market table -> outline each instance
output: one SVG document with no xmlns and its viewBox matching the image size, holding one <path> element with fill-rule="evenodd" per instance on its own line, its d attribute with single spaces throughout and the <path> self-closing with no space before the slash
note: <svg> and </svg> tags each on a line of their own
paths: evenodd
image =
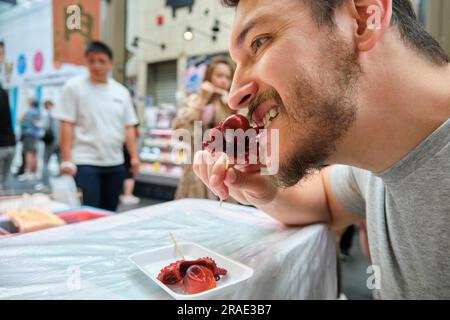
<svg viewBox="0 0 450 320">
<path fill-rule="evenodd" d="M 82 223 L 60 227 L 0 240 L 0 299 L 172 299 L 127 259 L 134 253 L 171 244 L 168 232 L 172 232 L 179 241 L 194 242 L 249 266 L 254 269 L 254 276 L 236 291 L 218 298 L 225 299 L 335 299 L 337 292 L 336 258 L 334 237 L 325 225 L 316 225 L 300 228 L 288 228 L 254 208 L 224 203 L 222 207 L 216 201 L 198 200 L 181 200 L 139 209 L 109 217 Z"/>
</svg>

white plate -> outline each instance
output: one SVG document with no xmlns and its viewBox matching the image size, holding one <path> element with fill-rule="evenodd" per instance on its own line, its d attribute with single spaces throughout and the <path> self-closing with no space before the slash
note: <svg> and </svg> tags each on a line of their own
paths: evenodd
<svg viewBox="0 0 450 320">
<path fill-rule="evenodd" d="M 186 260 L 195 260 L 200 258 L 209 257 L 213 259 L 219 267 L 224 268 L 228 271 L 226 275 L 221 277 L 217 284 L 216 288 L 196 294 L 189 294 L 184 292 L 182 285 L 166 285 L 157 279 L 157 276 L 164 267 L 180 259 L 173 245 L 169 246 L 142 252 L 131 255 L 128 259 L 134 264 L 164 290 L 174 298 L 178 300 L 199 300 L 210 299 L 226 292 L 230 292 L 231 288 L 237 290 L 237 285 L 252 277 L 253 273 L 252 269 L 238 262 L 232 260 L 194 243 L 179 243 L 179 246 L 183 252 Z"/>
</svg>

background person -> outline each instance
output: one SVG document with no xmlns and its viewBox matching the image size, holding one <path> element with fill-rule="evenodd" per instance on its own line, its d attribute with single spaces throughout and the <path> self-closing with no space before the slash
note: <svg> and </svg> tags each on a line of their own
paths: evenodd
<svg viewBox="0 0 450 320">
<path fill-rule="evenodd" d="M 11 180 L 11 166 L 14 158 L 16 141 L 15 140 L 15 136 L 13 130 L 12 119 L 8 94 L 3 88 L 1 78 L 0 81 L 0 192 L 1 193 L 12 189 Z M 4 58 L 5 54 L 4 49 L 4 43 L 0 41 L 0 65 L 4 64 Z"/>
<path fill-rule="evenodd" d="M 39 101 L 30 98 L 29 103 L 29 108 L 22 117 L 21 124 L 23 151 L 25 155 L 25 180 L 37 180 L 38 160 L 38 147 L 40 139 L 44 136 L 44 132 L 42 120 L 42 115 L 39 109 Z"/>
<path fill-rule="evenodd" d="M 202 121 L 203 128 L 204 130 L 213 128 L 222 120 L 235 113 L 235 112 L 228 107 L 227 100 L 230 87 L 234 72 L 234 67 L 230 61 L 224 57 L 219 56 L 213 58 L 206 71 L 204 81 L 201 86 L 201 90 L 199 94 L 192 94 L 185 100 L 173 123 L 173 129 L 186 129 L 190 131 L 193 138 L 194 126 L 194 121 Z M 217 196 L 208 189 L 196 176 L 192 169 L 192 165 L 186 165 L 184 170 L 175 195 L 176 199 L 190 198 L 211 199 L 218 200 Z"/>
<path fill-rule="evenodd" d="M 117 208 L 125 177 L 123 148 L 124 142 L 130 154 L 133 175 L 137 172 L 139 165 L 135 126 L 138 122 L 129 92 L 125 87 L 109 77 L 110 72 L 113 66 L 113 54 L 110 48 L 102 42 L 97 41 L 90 44 L 85 51 L 85 55 L 89 72 L 89 77 L 80 77 L 70 80 L 64 87 L 60 101 L 56 106 L 53 116 L 61 121 L 61 147 L 63 162 L 61 166 L 62 173 L 74 176 L 77 185 L 83 193 L 83 200 L 86 205 L 113 211 Z"/>
<path fill-rule="evenodd" d="M 60 124 L 58 120 L 53 118 L 52 114 L 54 106 L 53 102 L 49 100 L 44 102 L 43 120 L 43 124 L 45 133 L 42 139 L 45 145 L 44 157 L 43 168 L 43 180 L 45 184 L 49 184 L 49 162 L 52 155 L 56 155 L 59 163 L 61 162 L 59 133 L 60 131 Z"/>
</svg>

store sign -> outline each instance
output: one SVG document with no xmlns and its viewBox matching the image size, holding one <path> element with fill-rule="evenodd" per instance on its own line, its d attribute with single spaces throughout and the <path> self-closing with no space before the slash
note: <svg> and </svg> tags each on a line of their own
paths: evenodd
<svg viewBox="0 0 450 320">
<path fill-rule="evenodd" d="M 68 0 L 53 0 L 53 15 L 54 37 L 54 60 L 57 65 L 65 63 L 80 65 L 84 65 L 84 52 L 86 45 L 92 41 L 100 39 L 100 0 Z"/>
<path fill-rule="evenodd" d="M 44 66 L 44 56 L 42 52 L 43 51 L 37 51 L 35 54 L 33 62 L 34 69 L 36 73 L 38 73 L 42 71 Z"/>
<path fill-rule="evenodd" d="M 25 54 L 20 54 L 18 58 L 17 65 L 17 71 L 19 75 L 23 75 L 26 71 L 27 67 L 27 62 Z"/>
<path fill-rule="evenodd" d="M 166 0 L 166 6 L 168 6 L 172 8 L 173 16 L 175 19 L 176 15 L 176 10 L 181 8 L 188 7 L 191 14 L 194 3 L 194 0 Z"/>
</svg>

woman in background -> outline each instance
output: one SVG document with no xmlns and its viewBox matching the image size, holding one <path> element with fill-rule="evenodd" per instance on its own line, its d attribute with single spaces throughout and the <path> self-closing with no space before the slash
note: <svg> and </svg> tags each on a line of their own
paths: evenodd
<svg viewBox="0 0 450 320">
<path fill-rule="evenodd" d="M 38 157 L 37 159 L 38 144 L 40 140 L 44 135 L 44 131 L 42 121 L 42 115 L 39 109 L 39 102 L 35 100 L 30 100 L 29 105 L 29 109 L 24 115 L 21 120 L 21 125 L 23 144 L 23 151 L 25 154 L 25 175 L 28 180 L 33 180 L 37 179 L 37 171 Z"/>
<path fill-rule="evenodd" d="M 228 59 L 224 57 L 215 57 L 207 68 L 204 81 L 201 86 L 200 94 L 191 94 L 184 102 L 174 121 L 173 126 L 174 129 L 186 129 L 190 131 L 193 138 L 194 126 L 194 121 L 202 121 L 203 130 L 214 128 L 220 121 L 236 112 L 228 107 L 227 100 L 229 91 L 234 73 L 234 67 Z M 195 174 L 191 165 L 186 165 L 176 192 L 175 199 L 192 198 L 209 199 L 218 200 L 218 197 L 211 192 L 201 181 Z"/>
</svg>

